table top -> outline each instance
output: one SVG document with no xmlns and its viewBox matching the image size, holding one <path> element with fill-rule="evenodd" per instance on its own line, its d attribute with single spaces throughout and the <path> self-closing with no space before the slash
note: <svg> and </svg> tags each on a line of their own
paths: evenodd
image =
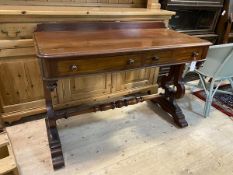
<svg viewBox="0 0 233 175">
<path fill-rule="evenodd" d="M 113 54 L 117 54 L 129 52 L 136 52 L 150 50 L 162 49 L 177 48 L 181 48 L 211 45 L 211 43 L 207 41 L 191 36 L 184 34 L 168 29 L 164 28 L 154 29 L 135 29 L 130 28 L 126 29 L 97 30 L 89 30 L 57 31 L 43 31 L 35 32 L 34 36 L 37 53 L 38 58 L 55 58 L 74 57 L 96 55 Z"/>
</svg>

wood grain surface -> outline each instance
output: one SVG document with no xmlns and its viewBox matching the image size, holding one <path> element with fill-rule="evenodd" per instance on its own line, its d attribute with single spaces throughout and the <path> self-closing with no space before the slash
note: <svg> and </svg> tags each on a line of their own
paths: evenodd
<svg viewBox="0 0 233 175">
<path fill-rule="evenodd" d="M 84 56 L 102 54 L 118 53 L 122 53 L 158 49 L 178 48 L 183 47 L 188 47 L 210 45 L 210 43 L 204 40 L 190 36 L 167 29 L 135 29 L 119 29 L 101 30 L 75 31 L 59 31 L 51 32 L 47 31 L 35 32 L 34 36 L 35 40 L 36 47 L 38 51 L 37 56 L 39 57 L 46 58 L 78 56 Z"/>
</svg>

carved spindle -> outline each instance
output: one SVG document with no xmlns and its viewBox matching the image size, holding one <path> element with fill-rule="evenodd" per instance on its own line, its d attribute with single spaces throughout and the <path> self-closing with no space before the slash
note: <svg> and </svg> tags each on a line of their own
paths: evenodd
<svg viewBox="0 0 233 175">
<path fill-rule="evenodd" d="M 112 109 L 118 108 L 125 107 L 129 105 L 133 105 L 138 103 L 146 101 L 142 98 L 144 97 L 134 97 L 134 98 L 122 100 L 119 100 L 115 102 L 107 103 L 109 104 L 104 104 L 97 106 L 93 107 L 93 112 L 102 111 L 106 111 Z"/>
</svg>

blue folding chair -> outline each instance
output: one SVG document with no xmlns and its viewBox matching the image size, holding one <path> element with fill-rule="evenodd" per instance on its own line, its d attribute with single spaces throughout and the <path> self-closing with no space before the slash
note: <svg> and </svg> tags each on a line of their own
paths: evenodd
<svg viewBox="0 0 233 175">
<path fill-rule="evenodd" d="M 211 104 L 212 104 L 213 98 L 216 92 L 218 92 L 233 95 L 233 93 L 231 92 L 226 91 L 218 90 L 219 87 L 222 82 L 228 80 L 230 83 L 233 90 L 233 80 L 232 82 L 233 74 L 233 43 L 229 44 L 226 44 L 211 46 L 208 52 L 206 60 L 203 65 L 203 66 L 198 69 L 194 70 L 199 76 L 203 88 L 204 88 L 206 95 L 206 101 L 204 111 L 204 115 L 205 117 L 209 116 Z M 207 77 L 211 78 L 211 80 L 209 83 L 205 81 Z"/>
</svg>

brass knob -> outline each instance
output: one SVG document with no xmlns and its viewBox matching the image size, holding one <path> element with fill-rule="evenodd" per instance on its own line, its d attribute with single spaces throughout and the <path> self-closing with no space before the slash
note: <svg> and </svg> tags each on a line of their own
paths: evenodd
<svg viewBox="0 0 233 175">
<path fill-rule="evenodd" d="M 77 71 L 78 70 L 78 66 L 76 65 L 72 65 L 71 68 L 72 71 Z"/>
<path fill-rule="evenodd" d="M 154 61 L 158 61 L 160 58 L 157 56 L 153 56 L 152 59 Z"/>
<path fill-rule="evenodd" d="M 199 53 L 194 51 L 192 54 L 192 56 L 195 60 L 199 55 Z"/>
<path fill-rule="evenodd" d="M 133 59 L 129 59 L 128 62 L 129 65 L 131 65 L 135 63 L 135 60 Z"/>
</svg>

